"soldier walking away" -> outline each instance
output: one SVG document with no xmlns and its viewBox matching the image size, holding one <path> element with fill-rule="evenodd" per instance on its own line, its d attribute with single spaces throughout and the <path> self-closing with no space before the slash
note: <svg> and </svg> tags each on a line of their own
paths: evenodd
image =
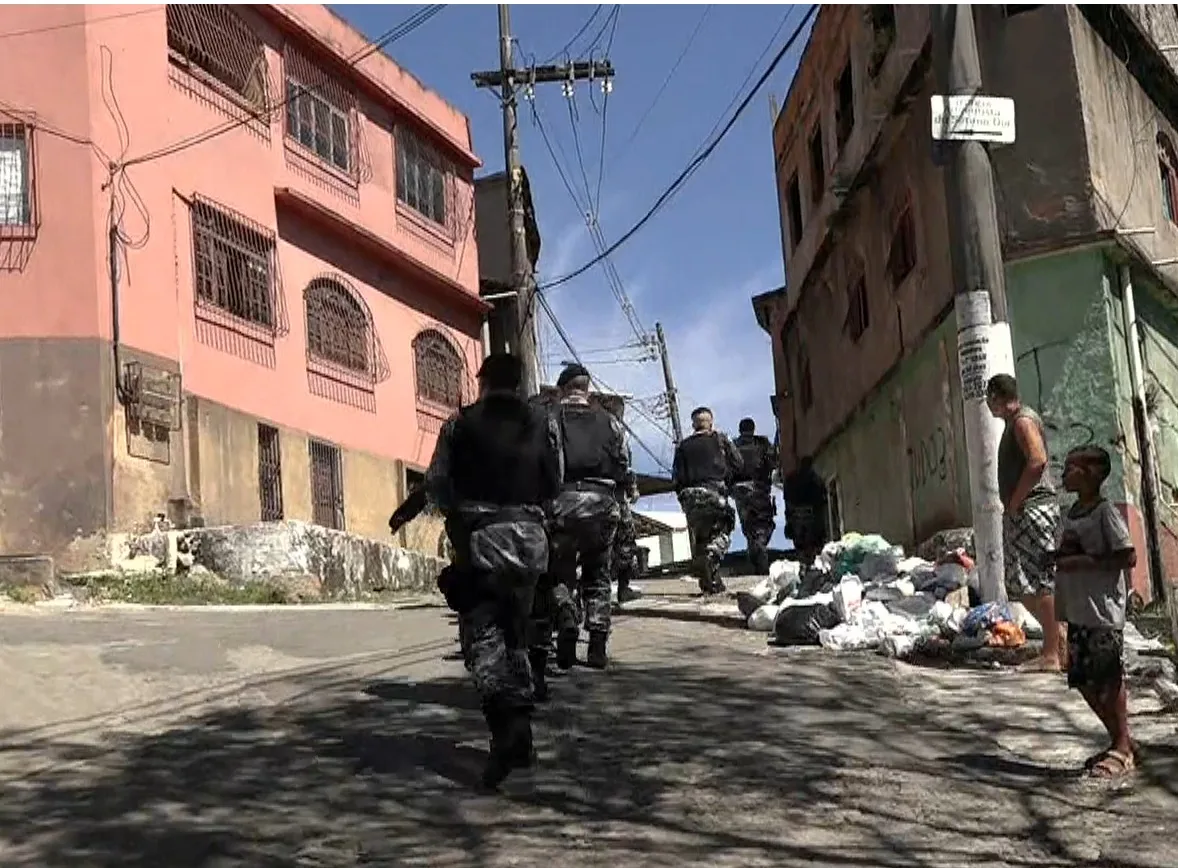
<svg viewBox="0 0 1178 868">
<path fill-rule="evenodd" d="M 805 456 L 800 459 L 798 468 L 786 477 L 783 486 L 786 516 L 786 531 L 803 566 L 810 567 L 829 539 L 828 520 L 828 496 L 825 482 L 814 468 L 811 456 Z"/>
<path fill-rule="evenodd" d="M 617 596 L 619 605 L 636 600 L 640 595 L 632 587 L 632 581 L 638 577 L 640 566 L 632 506 L 639 500 L 637 477 L 633 470 L 632 454 L 627 441 L 626 452 L 627 464 L 630 469 L 625 486 L 620 489 L 617 500 L 620 512 L 620 517 L 611 559 L 614 579 L 618 586 Z"/>
<path fill-rule="evenodd" d="M 395 536 L 401 528 L 408 524 L 425 511 L 428 505 L 428 500 L 424 484 L 414 488 L 389 519 L 390 533 Z M 453 592 L 452 587 L 456 577 L 451 562 L 441 570 L 436 581 L 439 590 L 449 602 Z M 458 640 L 463 661 L 468 671 L 472 668 L 471 646 L 465 629 L 463 620 L 458 618 Z"/>
<path fill-rule="evenodd" d="M 999 446 L 997 474 L 1000 498 L 1004 508 L 1003 529 L 1003 549 L 1006 588 L 1009 598 L 1020 600 L 1042 624 L 1044 633 L 1043 651 L 1032 668 L 1048 671 L 1060 671 L 1066 639 L 1055 614 L 1055 550 L 1061 524 L 1061 513 L 1056 491 L 1048 473 L 1049 459 L 1043 422 L 1035 411 L 1021 403 L 1015 377 L 999 373 L 988 381 L 986 395 L 991 414 L 1006 424 Z"/>
<path fill-rule="evenodd" d="M 699 407 L 692 412 L 693 432 L 676 446 L 672 468 L 672 481 L 687 522 L 692 541 L 692 555 L 701 590 L 706 594 L 721 594 L 727 589 L 719 576 L 720 565 L 731 543 L 731 534 L 735 527 L 735 514 L 727 499 L 728 487 L 736 474 L 743 471 L 743 462 L 740 454 L 727 436 L 715 430 L 713 414 L 709 408 Z"/>
<path fill-rule="evenodd" d="M 554 431 L 545 413 L 525 402 L 519 393 L 523 370 L 520 359 L 507 354 L 489 354 L 479 371 L 480 397 L 443 425 L 426 478 L 427 494 L 443 513 L 454 550 L 454 580 L 451 604 L 464 620 L 471 647 L 473 678 L 491 734 L 491 751 L 483 777 L 484 786 L 495 788 L 515 769 L 530 767 L 534 761 L 531 717 L 534 705 L 534 692 L 527 651 L 527 635 L 537 580 L 547 567 L 549 548 L 545 507 L 560 490 L 560 467 Z"/>
<path fill-rule="evenodd" d="M 775 529 L 776 504 L 772 495 L 772 476 L 776 463 L 775 449 L 767 437 L 756 435 L 755 420 L 746 417 L 739 424 L 739 435 L 734 444 L 742 456 L 743 469 L 735 474 L 732 491 L 742 531 L 747 541 L 749 560 L 755 573 L 765 575 L 769 572 L 768 546 Z"/>
<path fill-rule="evenodd" d="M 584 367 L 576 363 L 565 368 L 556 381 L 562 397 L 553 412 L 559 435 L 563 488 L 553 504 L 553 534 L 552 571 L 555 581 L 557 644 L 557 667 L 566 670 L 574 666 L 580 627 L 576 597 L 579 588 L 589 642 L 586 661 L 592 668 L 605 669 L 611 614 L 611 555 L 620 515 L 617 497 L 630 477 L 624 434 L 618 420 L 607 411 L 589 403 L 590 376 Z"/>
</svg>

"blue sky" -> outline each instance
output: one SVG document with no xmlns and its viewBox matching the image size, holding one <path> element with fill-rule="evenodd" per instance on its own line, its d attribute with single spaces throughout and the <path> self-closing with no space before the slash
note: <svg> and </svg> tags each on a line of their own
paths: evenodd
<svg viewBox="0 0 1178 868">
<path fill-rule="evenodd" d="M 782 285 L 784 274 L 774 176 L 769 93 L 783 101 L 805 41 L 801 39 L 716 150 L 669 205 L 611 258 L 643 327 L 663 322 L 683 413 L 702 403 L 714 408 L 718 427 L 733 432 L 741 416 L 754 416 L 762 434 L 774 435 L 768 397 L 773 389 L 770 340 L 753 319 L 750 296 Z M 608 55 L 617 73 L 605 110 L 604 170 L 597 199 L 603 118 L 601 84 L 578 83 L 571 107 L 559 84 L 537 86 L 535 109 L 582 204 L 591 197 L 604 238 L 610 244 L 642 216 L 732 111 L 805 13 L 806 6 L 623 5 Z M 475 148 L 487 173 L 503 169 L 502 118 L 497 97 L 473 87 L 470 72 L 498 67 L 497 16 L 495 5 L 452 5 L 388 49 L 393 58 L 470 118 Z M 626 363 L 641 352 L 608 352 L 635 339 L 600 266 L 550 292 L 549 302 L 591 371 L 612 388 L 646 399 L 663 391 L 658 362 Z M 520 121 L 522 158 L 530 177 L 543 241 L 539 281 L 560 276 L 590 260 L 596 253 L 583 216 L 565 188 L 527 103 L 521 103 Z M 517 65 L 535 57 L 539 63 L 561 50 L 595 10 L 593 5 L 513 5 L 511 26 L 518 40 Z M 420 7 L 367 5 L 332 7 L 368 36 L 375 37 Z M 660 463 L 669 465 L 672 453 L 667 434 L 629 410 L 626 418 Z M 612 6 L 606 6 L 570 50 L 575 58 L 604 59 L 609 30 L 593 45 Z M 553 376 L 567 353 L 547 323 L 541 333 L 544 357 Z M 656 460 L 634 444 L 635 460 L 640 470 L 657 470 Z M 676 508 L 672 497 L 644 499 L 639 508 Z M 653 102 L 698 25 L 700 30 L 657 101 Z M 591 196 L 587 198 L 574 144 L 579 139 Z M 780 508 L 776 544 L 784 544 Z"/>
</svg>

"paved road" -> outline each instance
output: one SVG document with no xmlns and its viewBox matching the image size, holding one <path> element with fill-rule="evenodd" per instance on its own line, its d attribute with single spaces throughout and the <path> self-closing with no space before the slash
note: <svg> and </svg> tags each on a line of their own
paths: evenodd
<svg viewBox="0 0 1178 868">
<path fill-rule="evenodd" d="M 1178 813 L 1178 740 L 1173 719 L 1137 717 L 1151 753 L 1149 770 L 1118 791 L 1082 783 L 1067 772 L 1098 743 L 1089 717 L 1054 678 L 1001 673 L 916 671 L 872 656 L 768 651 L 761 636 L 690 618 L 678 607 L 656 601 L 618 622 L 612 672 L 575 671 L 554 685 L 557 699 L 537 721 L 543 767 L 498 797 L 474 793 L 485 737 L 472 690 L 453 659 L 453 628 L 441 610 L 93 611 L 0 614 L 0 675 L 6 694 L 0 713 L 0 864 L 8 868 L 274 868 L 294 866 L 712 866 L 841 866 L 936 866 L 1171 866 Z"/>
</svg>

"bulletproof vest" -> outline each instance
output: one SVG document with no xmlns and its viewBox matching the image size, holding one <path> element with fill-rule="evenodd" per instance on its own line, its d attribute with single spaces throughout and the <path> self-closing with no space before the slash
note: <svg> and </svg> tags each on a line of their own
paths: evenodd
<svg viewBox="0 0 1178 868">
<path fill-rule="evenodd" d="M 748 481 L 765 482 L 771 478 L 772 470 L 769 460 L 770 444 L 767 438 L 756 435 L 741 435 L 733 442 L 740 453 L 743 461 L 743 469 L 736 474 L 736 481 Z"/>
<path fill-rule="evenodd" d="M 590 405 L 572 404 L 563 404 L 558 408 L 565 465 L 565 484 L 593 479 L 610 480 L 621 483 L 622 471 L 615 442 L 617 436 L 613 426 L 612 418 L 607 411 Z"/>
<path fill-rule="evenodd" d="M 679 445 L 684 486 L 700 485 L 708 483 L 725 483 L 729 469 L 719 435 L 715 432 L 693 434 L 682 441 Z"/>
<path fill-rule="evenodd" d="M 541 505 L 555 486 L 554 480 L 545 477 L 552 473 L 546 422 L 543 412 L 513 395 L 491 395 L 459 411 L 454 427 L 451 445 L 451 476 L 455 495 L 460 502 L 474 502 L 508 506 Z"/>
</svg>

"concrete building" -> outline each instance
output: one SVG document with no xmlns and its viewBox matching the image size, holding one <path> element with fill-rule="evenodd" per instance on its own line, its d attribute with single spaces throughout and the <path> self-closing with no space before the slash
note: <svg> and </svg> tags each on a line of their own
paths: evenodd
<svg viewBox="0 0 1178 868">
<path fill-rule="evenodd" d="M 912 544 L 946 528 L 971 523 L 943 177 L 933 158 L 929 96 L 933 94 L 928 6 L 823 6 L 773 135 L 787 285 L 753 300 L 758 321 L 772 336 L 783 462 L 786 470 L 809 453 L 828 480 L 836 523 Z M 1111 450 L 1115 466 L 1107 491 L 1125 512 L 1142 554 L 1134 585 L 1148 597 L 1145 537 L 1156 532 L 1169 576 L 1178 572 L 1178 359 L 1178 89 L 1173 47 L 1178 41 L 1175 6 L 974 6 L 986 93 L 1016 99 L 1018 142 L 992 151 L 1017 373 L 1025 398 L 1047 421 L 1055 473 L 1069 446 L 1092 442 Z M 1139 324 L 1152 426 L 1162 477 L 1161 527 L 1151 530 L 1143 523 L 1138 438 L 1130 402 L 1129 349 L 1123 328 L 1121 266 L 1128 266 Z"/>
<path fill-rule="evenodd" d="M 487 321 L 487 342 L 492 352 L 509 349 L 511 329 L 518 328 L 513 297 L 507 295 L 514 290 L 511 262 L 511 242 L 509 223 L 507 174 L 502 171 L 478 178 L 475 183 L 476 225 L 479 261 L 480 292 L 494 308 Z M 524 170 L 521 183 L 524 209 L 525 230 L 530 270 L 533 277 L 540 253 L 541 241 L 528 179 Z M 524 342 L 520 349 L 525 354 L 529 352 L 535 357 L 536 347 L 533 332 L 525 330 L 521 336 Z"/>
<path fill-rule="evenodd" d="M 102 561 L 105 536 L 142 526 L 161 512 L 177 523 L 233 524 L 301 518 L 361 535 L 387 539 L 387 517 L 430 457 L 439 425 L 471 391 L 483 316 L 474 233 L 473 171 L 477 167 L 467 119 L 322 5 L 4 6 L 0 13 L 5 74 L 0 81 L 0 551 L 53 553 L 67 569 Z M 437 528 L 418 528 L 412 546 L 435 549 Z"/>
<path fill-rule="evenodd" d="M 685 516 L 681 511 L 664 510 L 660 511 L 646 510 L 634 510 L 637 544 L 648 552 L 647 568 L 654 569 L 675 564 L 685 563 L 691 561 L 691 546 Z"/>
</svg>

